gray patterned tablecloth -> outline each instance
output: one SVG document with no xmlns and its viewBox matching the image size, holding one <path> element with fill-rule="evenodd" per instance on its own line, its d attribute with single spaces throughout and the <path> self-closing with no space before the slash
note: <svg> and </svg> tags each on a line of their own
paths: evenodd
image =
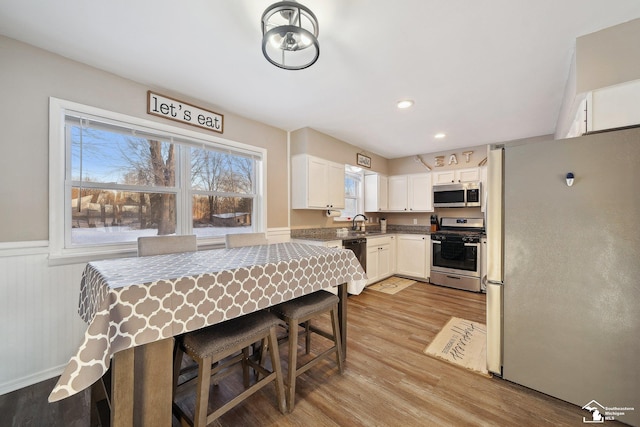
<svg viewBox="0 0 640 427">
<path fill-rule="evenodd" d="M 349 282 L 367 280 L 364 272 L 352 251 L 292 243 L 277 244 L 144 257 L 116 259 L 89 263 L 83 273 L 79 307 L 80 315 L 89 325 L 83 342 L 67 366 L 49 397 L 50 403 L 68 397 L 90 386 L 107 371 L 112 355 L 119 351 L 198 329 L 262 309 L 296 297 Z"/>
</svg>

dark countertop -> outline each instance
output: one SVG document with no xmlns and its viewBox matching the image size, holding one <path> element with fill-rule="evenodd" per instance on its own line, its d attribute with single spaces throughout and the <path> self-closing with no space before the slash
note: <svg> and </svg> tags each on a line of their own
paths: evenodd
<svg viewBox="0 0 640 427">
<path fill-rule="evenodd" d="M 379 226 L 372 226 L 365 232 L 349 231 L 347 236 L 337 236 L 337 230 L 344 227 L 305 229 L 291 230 L 291 239 L 322 241 L 345 240 L 358 238 L 377 237 L 400 234 L 410 234 L 427 235 L 431 234 L 429 226 L 396 226 L 388 225 L 386 234 L 381 232 Z"/>
</svg>

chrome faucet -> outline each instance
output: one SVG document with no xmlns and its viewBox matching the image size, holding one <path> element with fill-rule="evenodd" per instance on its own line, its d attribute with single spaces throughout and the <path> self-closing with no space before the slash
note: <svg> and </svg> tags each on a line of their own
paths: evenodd
<svg viewBox="0 0 640 427">
<path fill-rule="evenodd" d="M 364 214 L 358 214 L 354 216 L 352 220 L 352 230 L 357 230 L 356 222 L 356 218 L 360 216 L 361 216 L 366 222 L 367 218 Z"/>
</svg>

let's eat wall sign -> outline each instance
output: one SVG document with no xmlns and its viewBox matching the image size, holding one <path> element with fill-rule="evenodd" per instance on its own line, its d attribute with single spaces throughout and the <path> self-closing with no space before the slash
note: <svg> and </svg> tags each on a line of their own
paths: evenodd
<svg viewBox="0 0 640 427">
<path fill-rule="evenodd" d="M 149 91 L 147 91 L 147 113 L 153 115 L 162 117 L 220 133 L 223 133 L 223 127 L 224 115 L 195 106 L 191 104 Z"/>
</svg>

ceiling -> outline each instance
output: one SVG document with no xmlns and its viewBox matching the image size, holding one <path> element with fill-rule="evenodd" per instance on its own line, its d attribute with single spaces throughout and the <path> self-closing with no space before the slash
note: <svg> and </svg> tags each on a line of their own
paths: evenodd
<svg viewBox="0 0 640 427">
<path fill-rule="evenodd" d="M 392 2 L 379 0 L 301 0 L 319 19 L 320 59 L 311 68 L 292 72 L 274 67 L 262 56 L 260 20 L 263 11 L 275 0 L 120 0 L 98 1 L 0 0 L 0 34 L 13 38 L 156 88 L 160 87 L 201 100 L 231 112 L 290 131 L 308 126 L 372 153 L 391 158 L 430 153 L 554 133 L 577 37 L 640 17 L 640 0 L 400 0 Z M 398 110 L 395 102 L 406 97 L 416 101 L 412 110 Z M 440 131 L 448 135 L 441 141 L 432 137 Z"/>
</svg>

